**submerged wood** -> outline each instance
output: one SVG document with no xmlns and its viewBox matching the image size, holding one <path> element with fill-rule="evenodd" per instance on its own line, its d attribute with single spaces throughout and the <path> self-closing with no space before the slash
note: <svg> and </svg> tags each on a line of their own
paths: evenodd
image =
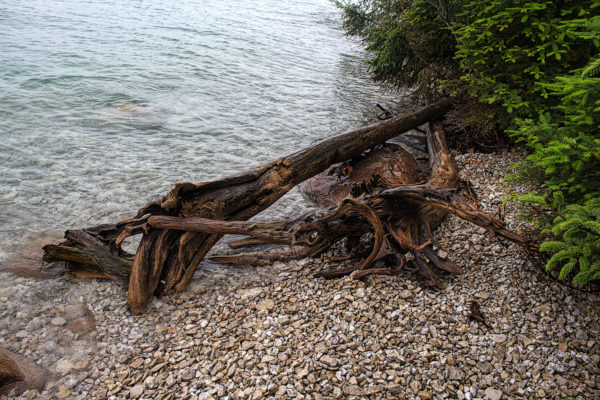
<svg viewBox="0 0 600 400">
<path fill-rule="evenodd" d="M 319 173 L 332 165 L 358 156 L 366 150 L 374 147 L 402 133 L 440 117 L 451 108 L 453 101 L 441 100 L 412 113 L 358 129 L 327 139 L 294 153 L 249 171 L 215 180 L 197 183 L 176 183 L 163 201 L 145 204 L 135 217 L 110 225 L 103 225 L 76 231 L 78 235 L 65 235 L 66 240 L 57 247 L 45 246 L 45 258 L 49 261 L 66 260 L 72 269 L 83 267 L 97 271 L 99 275 L 114 277 L 128 277 L 128 305 L 133 313 L 143 312 L 151 295 L 183 290 L 190 282 L 198 265 L 225 232 L 187 231 L 179 226 L 153 227 L 149 220 L 158 216 L 181 218 L 196 217 L 220 221 L 245 221 L 267 208 L 297 184 Z M 133 258 L 121 249 L 121 243 L 126 237 L 141 233 L 143 237 Z M 355 203 L 351 208 L 360 209 Z"/>
</svg>

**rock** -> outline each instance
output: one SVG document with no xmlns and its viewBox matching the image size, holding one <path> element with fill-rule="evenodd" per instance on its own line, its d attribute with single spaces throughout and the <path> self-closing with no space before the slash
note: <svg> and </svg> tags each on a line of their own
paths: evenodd
<svg viewBox="0 0 600 400">
<path fill-rule="evenodd" d="M 413 297 L 414 295 L 412 291 L 406 289 L 401 291 L 400 291 L 398 295 L 401 299 L 405 299 L 405 300 Z"/>
<path fill-rule="evenodd" d="M 60 317 L 56 317 L 51 320 L 51 324 L 55 326 L 61 326 L 65 324 L 66 324 L 66 320 L 64 318 Z"/>
<path fill-rule="evenodd" d="M 257 311 L 266 310 L 271 310 L 274 308 L 275 304 L 273 301 L 274 300 L 266 299 L 265 299 L 256 304 L 256 306 L 255 306 Z"/>
<path fill-rule="evenodd" d="M 241 298 L 243 300 L 251 299 L 255 297 L 259 296 L 264 292 L 264 288 L 252 288 L 248 289 L 241 289 L 236 292 Z"/>
<path fill-rule="evenodd" d="M 226 374 L 227 377 L 231 377 L 235 375 L 237 371 L 237 366 L 236 364 L 232 364 L 227 371 Z"/>
<path fill-rule="evenodd" d="M 562 343 L 562 342 L 558 344 L 558 349 L 563 352 L 566 352 L 568 349 L 568 347 L 566 343 Z"/>
<path fill-rule="evenodd" d="M 502 398 L 503 392 L 500 390 L 493 388 L 489 387 L 491 388 L 487 388 L 484 393 L 487 399 L 492 400 L 499 400 Z"/>
<path fill-rule="evenodd" d="M 89 361 L 88 359 L 84 359 L 75 363 L 74 367 L 78 370 L 86 370 L 89 365 Z"/>
<path fill-rule="evenodd" d="M 160 335 L 161 335 L 167 332 L 168 331 L 168 327 L 164 325 L 157 325 L 155 329 L 155 332 Z"/>
<path fill-rule="evenodd" d="M 507 335 L 505 334 L 491 334 L 490 337 L 495 343 L 503 343 L 507 341 Z"/>
<path fill-rule="evenodd" d="M 566 387 L 567 386 L 569 381 L 565 377 L 558 375 L 557 375 L 555 379 L 556 379 L 557 384 L 562 387 Z"/>
<path fill-rule="evenodd" d="M 391 386 L 387 386 L 386 388 L 390 393 L 395 394 L 399 394 L 404 392 L 404 386 L 402 385 L 389 385 Z"/>
<path fill-rule="evenodd" d="M 429 392 L 425 391 L 419 391 L 417 395 L 422 400 L 428 400 L 432 399 L 432 395 Z"/>
<path fill-rule="evenodd" d="M 306 369 L 301 369 L 296 375 L 296 379 L 302 379 L 307 376 L 309 375 L 309 371 Z"/>
<path fill-rule="evenodd" d="M 129 365 L 132 368 L 137 369 L 141 367 L 144 363 L 144 359 L 140 357 L 132 361 Z"/>
<path fill-rule="evenodd" d="M 326 355 L 322 357 L 319 360 L 327 366 L 333 368 L 337 367 L 338 363 L 338 360 L 332 356 Z"/>
<path fill-rule="evenodd" d="M 93 314 L 86 304 L 73 304 L 65 307 L 65 311 L 64 313 L 66 320 L 67 318 L 66 328 L 74 332 L 80 333 L 92 331 L 95 327 L 96 322 L 95 318 Z"/>
<path fill-rule="evenodd" d="M 368 388 L 364 388 L 362 389 L 365 394 L 366 395 L 370 396 L 381 392 L 382 388 L 379 386 L 369 386 Z"/>
<path fill-rule="evenodd" d="M 357 298 L 364 298 L 366 294 L 365 291 L 365 289 L 361 287 L 359 287 L 356 291 L 355 295 L 356 295 Z"/>
<path fill-rule="evenodd" d="M 73 370 L 74 366 L 70 360 L 63 358 L 56 363 L 56 364 L 55 368 L 57 373 L 61 375 L 65 375 L 69 373 L 72 369 Z"/>
<path fill-rule="evenodd" d="M 176 382 L 175 376 L 169 375 L 165 381 L 165 382 L 168 388 L 169 387 L 173 386 Z"/>
<path fill-rule="evenodd" d="M 478 364 L 477 362 L 477 367 L 482 373 L 487 374 L 491 372 L 493 368 L 491 364 L 487 362 L 479 362 Z"/>
<path fill-rule="evenodd" d="M 446 359 L 446 361 L 447 365 L 451 366 L 455 366 L 456 364 L 456 362 L 454 356 L 451 354 L 449 354 Z"/>
<path fill-rule="evenodd" d="M 67 399 L 71 392 L 68 386 L 63 385 L 59 387 L 59 389 L 57 395 L 59 399 Z"/>
<path fill-rule="evenodd" d="M 444 392 L 445 388 L 445 385 L 441 383 L 441 382 L 437 380 L 432 380 L 434 381 L 430 382 L 431 386 L 435 392 L 440 393 Z"/>
<path fill-rule="evenodd" d="M 415 379 L 412 379 L 409 385 L 412 390 L 416 393 L 421 389 L 421 385 L 419 381 Z"/>
<path fill-rule="evenodd" d="M 463 371 L 453 367 L 450 367 L 448 371 L 448 378 L 451 380 L 458 380 L 460 381 L 464 379 L 464 375 Z"/>
<path fill-rule="evenodd" d="M 194 378 L 196 374 L 196 373 L 195 369 L 191 367 L 188 367 L 184 369 L 179 371 L 179 377 L 183 380 L 188 381 Z"/>
<path fill-rule="evenodd" d="M 348 395 L 359 396 L 364 396 L 365 394 L 361 388 L 359 386 L 355 385 L 347 385 L 343 387 L 343 390 L 344 394 Z"/>
<path fill-rule="evenodd" d="M 259 387 L 260 388 L 256 388 L 253 393 L 252 400 L 257 400 L 263 398 L 264 391 Z"/>
<path fill-rule="evenodd" d="M 30 360 L 4 349 L 0 349 L 0 395 L 7 394 L 14 390 L 14 393 L 19 394 L 27 390 L 35 389 L 41 392 L 44 388 L 49 379 L 49 374 L 42 368 Z"/>
<path fill-rule="evenodd" d="M 138 398 L 142 396 L 144 393 L 145 389 L 143 384 L 137 384 L 130 389 L 130 397 L 134 398 Z"/>
<path fill-rule="evenodd" d="M 256 346 L 256 342 L 250 341 L 244 341 L 242 344 L 241 348 L 243 351 L 247 351 L 255 347 Z"/>
<path fill-rule="evenodd" d="M 446 259 L 448 257 L 448 253 L 444 250 L 439 250 L 438 252 L 438 256 L 442 259 Z"/>
</svg>

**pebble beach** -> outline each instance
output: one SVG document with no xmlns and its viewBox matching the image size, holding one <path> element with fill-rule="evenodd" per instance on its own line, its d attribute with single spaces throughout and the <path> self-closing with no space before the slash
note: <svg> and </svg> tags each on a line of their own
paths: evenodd
<svg viewBox="0 0 600 400">
<path fill-rule="evenodd" d="M 286 262 L 258 268 L 224 267 L 219 274 L 202 273 L 185 292 L 152 300 L 145 315 L 131 315 L 126 306 L 126 289 L 113 281 L 75 281 L 63 275 L 50 279 L 16 278 L 0 272 L 0 347 L 30 359 L 46 370 L 50 380 L 43 391 L 30 390 L 9 399 L 482 399 L 530 399 L 599 398 L 600 337 L 598 293 L 565 286 L 537 267 L 517 245 L 494 237 L 482 229 L 450 215 L 435 232 L 438 255 L 452 259 L 464 268 L 460 276 L 443 276 L 445 289 L 424 288 L 413 274 L 406 270 L 395 276 L 373 276 L 361 282 L 347 278 L 328 280 L 313 277 L 316 272 L 335 267 L 325 258 Z M 509 171 L 509 165 L 523 156 L 517 152 L 497 154 L 457 154 L 462 179 L 468 179 L 482 209 L 495 216 L 508 192 L 503 176 Z M 508 201 L 505 210 L 508 227 L 517 231 L 524 229 L 515 204 Z M 471 303 L 477 302 L 487 324 L 469 318 Z"/>
</svg>

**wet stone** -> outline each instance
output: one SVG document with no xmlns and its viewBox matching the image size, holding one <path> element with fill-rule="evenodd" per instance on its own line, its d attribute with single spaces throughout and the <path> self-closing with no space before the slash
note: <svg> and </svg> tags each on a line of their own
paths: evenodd
<svg viewBox="0 0 600 400">
<path fill-rule="evenodd" d="M 51 320 L 51 324 L 55 326 L 61 326 L 65 324 L 66 324 L 66 320 L 64 318 L 60 317 L 56 317 Z"/>
<path fill-rule="evenodd" d="M 63 358 L 63 359 L 59 360 L 55 368 L 57 373 L 64 375 L 70 372 L 74 367 L 73 363 L 69 360 Z"/>
</svg>

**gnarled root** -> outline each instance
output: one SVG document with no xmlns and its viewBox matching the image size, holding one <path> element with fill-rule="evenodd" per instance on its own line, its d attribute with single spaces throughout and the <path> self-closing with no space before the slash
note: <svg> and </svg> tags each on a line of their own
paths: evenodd
<svg viewBox="0 0 600 400">
<path fill-rule="evenodd" d="M 134 313 L 141 313 L 145 308 L 149 297 L 163 292 L 183 290 L 190 282 L 198 265 L 224 233 L 207 233 L 173 225 L 164 228 L 158 227 L 159 221 L 151 219 L 163 216 L 171 218 L 202 218 L 218 221 L 245 221 L 267 208 L 296 185 L 324 170 L 331 165 L 351 159 L 391 138 L 441 116 L 453 106 L 453 100 L 441 100 L 410 114 L 393 118 L 329 138 L 299 151 L 246 172 L 210 181 L 197 183 L 177 183 L 160 203 L 151 203 L 143 207 L 135 218 L 123 221 L 115 225 L 97 227 L 83 230 L 102 243 L 99 248 L 93 241 L 84 245 L 70 239 L 58 246 L 70 249 L 62 249 L 46 246 L 46 259 L 67 261 L 71 264 L 83 265 L 98 271 L 101 276 L 129 275 L 128 305 Z M 120 244 L 127 237 L 137 233 L 143 234 L 135 256 L 132 261 L 121 249 Z M 108 269 L 105 260 L 111 265 Z"/>
<path fill-rule="evenodd" d="M 213 261 L 259 264 L 272 260 L 319 254 L 344 239 L 353 247 L 350 254 L 359 255 L 361 236 L 368 233 L 373 237 L 368 252 L 360 263 L 341 271 L 331 271 L 322 275 L 335 276 L 351 273 L 359 279 L 372 274 L 393 274 L 405 268 L 404 253 L 411 252 L 414 256 L 418 271 L 436 285 L 442 285 L 437 272 L 461 273 L 458 266 L 436 256 L 431 243 L 431 232 L 448 211 L 508 239 L 527 246 L 532 246 L 527 240 L 509 231 L 497 220 L 475 209 L 448 189 L 457 186 L 457 168 L 445 141 L 445 136 L 440 122 L 429 123 L 427 134 L 432 169 L 428 184 L 394 187 L 385 179 L 380 179 L 365 190 L 350 192 L 355 198 L 348 198 L 324 215 L 313 213 L 294 220 L 268 223 L 244 222 L 268 207 L 299 183 L 323 171 L 331 165 L 358 158 L 366 151 L 401 133 L 438 118 L 452 106 L 452 101 L 442 100 L 411 114 L 348 132 L 325 140 L 302 150 L 243 173 L 201 183 L 177 183 L 163 200 L 142 206 L 136 217 L 115 224 L 65 232 L 65 241 L 58 246 L 48 245 L 44 247 L 46 261 L 66 261 L 71 269 L 77 269 L 93 276 L 128 280 L 128 304 L 133 313 L 142 313 L 151 295 L 182 290 L 189 284 L 198 265 L 221 237 L 226 234 L 241 234 L 249 237 L 230 245 L 237 248 L 262 244 L 276 244 L 299 247 L 299 250 L 212 257 Z M 137 234 L 143 235 L 134 257 L 122 250 L 121 245 L 126 238 Z"/>
</svg>

